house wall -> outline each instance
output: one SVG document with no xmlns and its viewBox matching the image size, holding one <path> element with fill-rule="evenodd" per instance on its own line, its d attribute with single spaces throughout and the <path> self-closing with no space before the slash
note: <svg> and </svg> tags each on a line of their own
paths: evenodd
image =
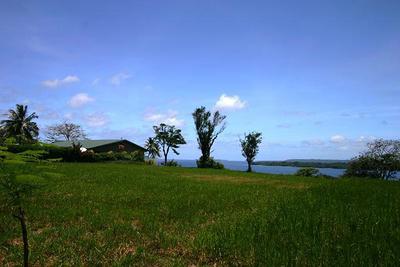
<svg viewBox="0 0 400 267">
<path fill-rule="evenodd" d="M 138 146 L 126 141 L 121 141 L 119 142 L 96 147 L 91 149 L 92 150 L 97 153 L 113 151 L 114 152 L 123 152 L 121 151 L 132 152 L 137 151 L 143 155 L 144 155 L 144 150 Z"/>
</svg>

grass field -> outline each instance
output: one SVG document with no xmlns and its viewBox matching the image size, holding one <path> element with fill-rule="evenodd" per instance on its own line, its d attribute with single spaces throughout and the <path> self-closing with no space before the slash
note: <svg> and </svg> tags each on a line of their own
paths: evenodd
<svg viewBox="0 0 400 267">
<path fill-rule="evenodd" d="M 50 165 L 27 165 L 23 168 L 8 164 L 5 168 L 33 174 L 42 177 L 20 176 L 44 185 L 26 204 L 31 250 L 30 264 L 38 266 L 85 265 L 123 266 L 128 265 L 151 266 L 265 266 L 290 265 L 313 266 L 317 265 L 340 266 L 400 266 L 400 183 L 366 180 L 334 180 L 263 174 L 250 174 L 230 171 L 159 167 L 127 164 L 58 164 Z M 0 214 L 0 266 L 19 265 L 22 258 L 22 244 L 18 222 L 11 217 Z"/>
</svg>

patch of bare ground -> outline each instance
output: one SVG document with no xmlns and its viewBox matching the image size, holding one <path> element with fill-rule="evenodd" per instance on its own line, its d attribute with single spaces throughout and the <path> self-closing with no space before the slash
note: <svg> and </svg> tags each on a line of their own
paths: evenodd
<svg viewBox="0 0 400 267">
<path fill-rule="evenodd" d="M 131 242 L 127 243 L 126 243 L 119 245 L 119 246 L 114 252 L 113 258 L 119 260 L 120 260 L 123 258 L 128 256 L 129 255 L 135 255 L 136 253 L 137 247 Z"/>
</svg>

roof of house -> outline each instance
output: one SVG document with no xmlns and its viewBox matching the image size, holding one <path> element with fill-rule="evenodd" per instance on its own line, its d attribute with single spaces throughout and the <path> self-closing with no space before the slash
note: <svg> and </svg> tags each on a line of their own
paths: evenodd
<svg viewBox="0 0 400 267">
<path fill-rule="evenodd" d="M 145 150 L 146 149 L 128 140 L 124 139 L 109 139 L 107 140 L 86 140 L 66 141 L 56 141 L 51 144 L 62 147 L 71 147 L 73 143 L 73 142 L 78 143 L 83 147 L 89 149 L 90 149 L 101 146 L 116 143 L 123 141 L 125 141 L 133 144 L 141 149 Z"/>
</svg>

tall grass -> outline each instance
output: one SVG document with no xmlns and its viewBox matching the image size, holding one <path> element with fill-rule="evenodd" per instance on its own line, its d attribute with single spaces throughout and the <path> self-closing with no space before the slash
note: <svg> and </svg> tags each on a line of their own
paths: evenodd
<svg viewBox="0 0 400 267">
<path fill-rule="evenodd" d="M 371 265 L 400 266 L 400 183 L 366 180 L 330 180 L 277 175 L 251 174 L 230 171 L 156 167 L 143 165 L 119 164 L 60 164 L 50 165 L 30 165 L 30 173 L 41 177 L 45 185 L 27 204 L 32 251 L 31 262 L 37 265 L 137 265 L 186 266 L 190 265 L 263 266 L 290 265 L 367 266 Z M 20 263 L 21 253 L 18 226 L 9 216 L 2 214 L 0 218 L 0 265 Z M 15 165 L 7 165 L 8 171 L 20 171 Z"/>
</svg>

